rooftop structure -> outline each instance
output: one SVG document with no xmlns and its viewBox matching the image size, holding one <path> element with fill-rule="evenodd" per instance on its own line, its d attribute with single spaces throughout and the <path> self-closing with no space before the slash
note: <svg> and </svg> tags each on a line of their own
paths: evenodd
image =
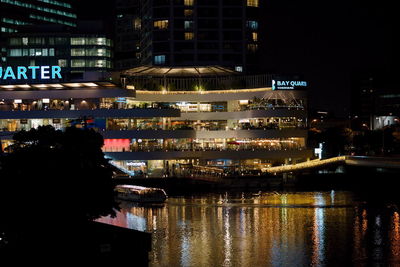
<svg viewBox="0 0 400 267">
<path fill-rule="evenodd" d="M 198 67 L 159 67 L 143 66 L 121 72 L 120 76 L 123 84 L 128 84 L 135 87 L 138 90 L 173 91 L 200 91 L 228 89 L 239 89 L 265 87 L 271 87 L 272 79 L 272 75 L 248 75 L 226 68 L 218 66 Z"/>
</svg>

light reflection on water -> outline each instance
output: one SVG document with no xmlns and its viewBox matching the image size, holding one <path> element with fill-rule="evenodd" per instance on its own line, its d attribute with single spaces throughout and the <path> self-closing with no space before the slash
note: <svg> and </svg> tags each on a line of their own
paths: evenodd
<svg viewBox="0 0 400 267">
<path fill-rule="evenodd" d="M 264 193 L 231 195 L 225 194 L 212 194 L 190 197 L 177 197 L 169 198 L 166 204 L 159 206 L 139 206 L 132 203 L 122 203 L 122 208 L 115 218 L 102 218 L 100 221 L 134 229 L 152 232 L 151 266 L 304 266 L 347 265 L 362 266 L 381 263 L 400 264 L 400 214 L 392 209 L 381 209 L 369 208 L 355 201 L 351 192 L 325 192 L 281 193 Z"/>
</svg>

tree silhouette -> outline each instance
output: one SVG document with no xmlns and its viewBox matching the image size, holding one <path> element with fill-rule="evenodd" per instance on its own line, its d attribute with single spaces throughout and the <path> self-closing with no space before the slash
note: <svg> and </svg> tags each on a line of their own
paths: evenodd
<svg viewBox="0 0 400 267">
<path fill-rule="evenodd" d="M 114 188 L 112 182 L 112 171 L 102 151 L 103 139 L 101 135 L 90 129 L 67 128 L 64 132 L 57 130 L 50 126 L 43 126 L 33 130 L 17 132 L 13 137 L 14 143 L 10 153 L 4 153 L 0 159 L 0 230 L 2 246 L 8 248 L 25 251 L 37 251 L 36 246 L 41 246 L 51 250 L 58 245 L 65 247 L 71 245 L 84 247 L 86 243 L 82 241 L 87 223 L 102 216 L 115 215 L 115 210 L 118 206 L 114 199 Z"/>
</svg>

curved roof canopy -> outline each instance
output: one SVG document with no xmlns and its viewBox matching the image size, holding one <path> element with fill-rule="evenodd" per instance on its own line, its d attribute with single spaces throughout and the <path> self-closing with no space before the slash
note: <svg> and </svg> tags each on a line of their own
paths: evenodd
<svg viewBox="0 0 400 267">
<path fill-rule="evenodd" d="M 124 71 L 120 74 L 128 76 L 144 76 L 167 77 L 196 77 L 229 76 L 236 75 L 241 73 L 225 68 L 218 66 L 196 67 L 168 67 L 146 66 L 141 66 L 135 68 Z"/>
</svg>

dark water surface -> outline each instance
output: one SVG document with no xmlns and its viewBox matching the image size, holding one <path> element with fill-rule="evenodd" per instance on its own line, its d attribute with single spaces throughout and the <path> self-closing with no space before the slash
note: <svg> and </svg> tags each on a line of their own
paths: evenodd
<svg viewBox="0 0 400 267">
<path fill-rule="evenodd" d="M 141 206 L 130 203 L 122 203 L 122 208 L 116 218 L 103 218 L 101 221 L 121 226 L 153 233 L 152 250 L 150 254 L 150 266 L 400 266 L 400 216 L 396 205 L 389 203 L 374 205 L 367 204 L 349 192 L 338 191 L 322 192 L 281 193 L 275 192 L 230 194 L 207 194 L 190 197 L 170 197 L 165 205 L 157 206 Z"/>
</svg>

